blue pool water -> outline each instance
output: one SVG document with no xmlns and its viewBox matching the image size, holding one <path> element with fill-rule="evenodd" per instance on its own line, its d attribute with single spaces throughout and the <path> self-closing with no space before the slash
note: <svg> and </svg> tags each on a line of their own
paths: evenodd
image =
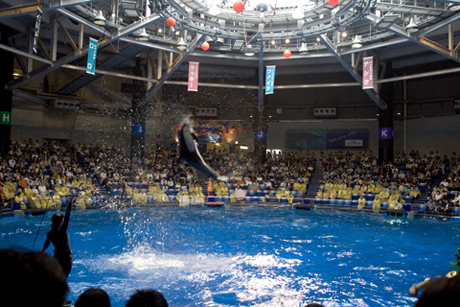
<svg viewBox="0 0 460 307">
<path fill-rule="evenodd" d="M 90 287 L 100 287 L 108 292 L 115 307 L 124 306 L 126 300 L 136 289 L 153 288 L 163 293 L 171 306 L 302 306 L 306 303 L 314 301 L 330 306 L 412 306 L 415 301 L 408 293 L 409 287 L 429 276 L 445 275 L 450 269 L 449 262 L 454 261 L 456 251 L 460 244 L 460 224 L 426 219 L 389 218 L 379 215 L 315 212 L 299 210 L 254 208 L 238 209 L 159 208 L 145 209 L 132 208 L 123 212 L 114 210 L 110 211 L 92 210 L 73 212 L 69 229 L 71 244 L 74 254 L 74 265 L 68 281 L 71 289 L 69 297 L 74 303 L 80 293 Z M 15 246 L 31 248 L 42 216 L 0 219 L 0 249 Z M 51 211 L 44 218 L 35 247 L 36 252 L 42 248 L 46 232 L 50 229 Z"/>
</svg>

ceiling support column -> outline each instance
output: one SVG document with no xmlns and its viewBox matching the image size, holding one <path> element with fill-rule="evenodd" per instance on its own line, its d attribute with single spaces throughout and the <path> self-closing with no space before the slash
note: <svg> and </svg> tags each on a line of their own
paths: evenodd
<svg viewBox="0 0 460 307">
<path fill-rule="evenodd" d="M 257 112 L 255 116 L 255 121 L 253 126 L 254 134 L 254 151 L 255 159 L 256 163 L 261 163 L 265 162 L 266 157 L 267 139 L 267 129 L 268 131 L 267 121 L 264 112 L 264 87 L 265 83 L 264 78 L 264 67 L 263 56 L 264 46 L 262 38 L 259 43 L 259 55 L 258 78 L 258 105 Z"/>
<path fill-rule="evenodd" d="M 0 75 L 0 97 L 2 97 L 2 102 L 0 105 L 0 153 L 2 157 L 6 157 L 9 150 L 10 150 L 11 132 L 12 98 L 13 94 L 12 91 L 5 90 L 5 85 L 13 79 L 14 59 L 14 54 L 8 51 L 2 49 L 0 52 L 0 57 L 2 60 L 0 63 L 1 74 Z M 0 42 L 5 45 L 8 44 L 8 37 L 10 33 L 3 25 L 0 29 Z"/>
</svg>

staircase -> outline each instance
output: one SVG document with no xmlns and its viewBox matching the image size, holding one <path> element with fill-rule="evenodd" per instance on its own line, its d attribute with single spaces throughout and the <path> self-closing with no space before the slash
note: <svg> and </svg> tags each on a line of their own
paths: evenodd
<svg viewBox="0 0 460 307">
<path fill-rule="evenodd" d="M 315 169 L 310 180 L 309 186 L 306 193 L 305 198 L 312 198 L 314 199 L 319 189 L 320 181 L 323 178 L 324 174 L 322 170 L 323 169 Z"/>
<path fill-rule="evenodd" d="M 202 187 L 202 192 L 205 197 L 207 197 L 207 192 L 208 182 L 209 178 L 205 175 L 200 172 L 197 172 L 199 181 L 200 183 L 201 189 Z"/>
<path fill-rule="evenodd" d="M 419 197 L 415 199 L 413 203 L 412 204 L 413 210 L 419 210 L 420 205 L 421 205 L 425 204 L 427 200 L 428 193 L 427 191 L 423 191 Z"/>
</svg>

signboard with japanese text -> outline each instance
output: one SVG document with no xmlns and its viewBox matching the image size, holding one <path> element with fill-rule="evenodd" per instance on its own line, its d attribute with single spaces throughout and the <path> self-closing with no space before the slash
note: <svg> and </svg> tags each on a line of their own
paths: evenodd
<svg viewBox="0 0 460 307">
<path fill-rule="evenodd" d="M 88 52 L 87 65 L 86 69 L 86 73 L 94 75 L 95 73 L 96 62 L 97 52 L 98 42 L 96 39 L 90 38 Z"/>
<path fill-rule="evenodd" d="M 374 75 L 373 68 L 373 57 L 365 57 L 367 58 L 363 58 L 363 84 L 362 88 L 365 89 L 370 89 L 374 88 L 374 80 L 373 73 Z"/>
<path fill-rule="evenodd" d="M 266 75 L 265 90 L 265 94 L 273 94 L 274 90 L 275 69 L 277 67 L 275 66 L 266 66 Z"/>
<path fill-rule="evenodd" d="M 198 91 L 198 79 L 199 67 L 199 63 L 197 62 L 189 62 L 189 70 L 188 87 L 188 91 Z"/>
</svg>

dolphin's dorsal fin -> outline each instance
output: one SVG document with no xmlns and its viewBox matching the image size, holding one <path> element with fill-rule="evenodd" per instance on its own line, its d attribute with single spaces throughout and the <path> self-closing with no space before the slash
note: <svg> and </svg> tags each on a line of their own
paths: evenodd
<svg viewBox="0 0 460 307">
<path fill-rule="evenodd" d="M 198 138 L 193 132 L 192 134 L 192 138 L 197 142 L 198 142 Z"/>
</svg>

